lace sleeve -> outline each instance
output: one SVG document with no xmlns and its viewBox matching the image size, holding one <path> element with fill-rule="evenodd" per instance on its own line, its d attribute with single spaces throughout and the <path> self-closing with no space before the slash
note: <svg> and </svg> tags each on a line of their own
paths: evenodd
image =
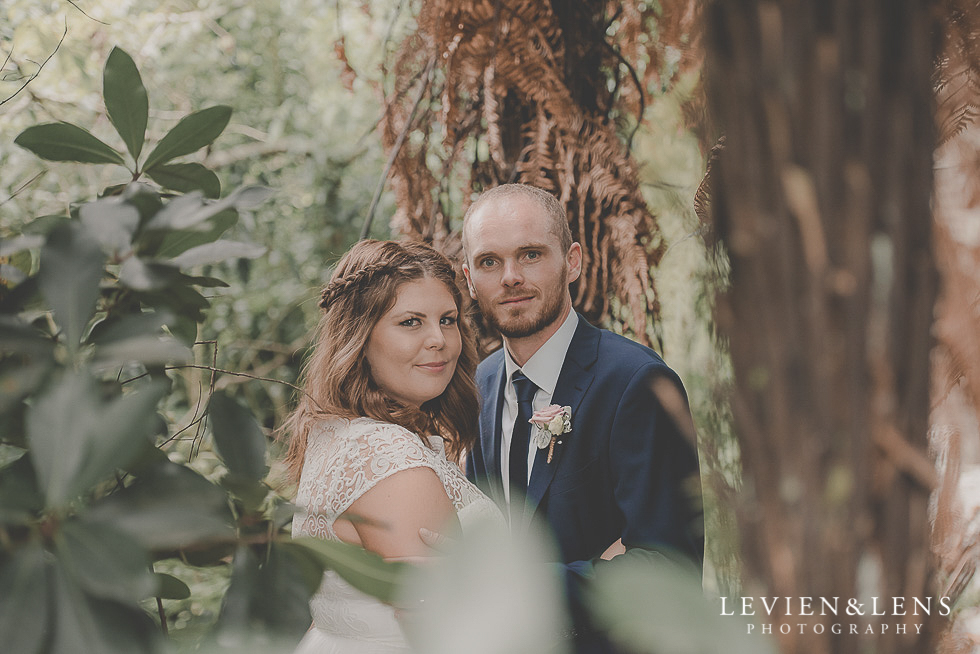
<svg viewBox="0 0 980 654">
<path fill-rule="evenodd" d="M 438 473 L 434 452 L 424 446 L 417 435 L 399 426 L 365 419 L 359 419 L 352 421 L 332 422 L 310 434 L 296 503 L 306 512 L 294 527 L 294 535 L 307 534 L 323 538 L 337 538 L 332 524 L 352 503 L 382 480 L 400 471 L 420 467 L 429 467 Z"/>
</svg>

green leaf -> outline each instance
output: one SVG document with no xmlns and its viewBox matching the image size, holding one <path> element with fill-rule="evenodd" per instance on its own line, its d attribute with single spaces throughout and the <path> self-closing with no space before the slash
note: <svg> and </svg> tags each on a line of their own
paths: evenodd
<svg viewBox="0 0 980 654">
<path fill-rule="evenodd" d="M 152 595 L 157 583 L 149 569 L 149 560 L 141 546 L 126 534 L 106 525 L 89 523 L 83 519 L 72 519 L 63 523 L 55 538 L 58 557 L 87 593 L 96 597 L 134 603 Z"/>
<path fill-rule="evenodd" d="M 55 363 L 54 356 L 54 342 L 47 335 L 15 317 L 0 315 L 0 354 L 7 355 L 0 357 L 0 413 L 6 412 L 8 408 L 37 389 Z"/>
<path fill-rule="evenodd" d="M 5 651 L 27 654 L 36 654 L 41 651 L 48 629 L 49 616 L 48 587 L 48 566 L 45 559 L 48 555 L 38 544 L 31 544 L 14 552 L 0 570 L 0 640 Z"/>
<path fill-rule="evenodd" d="M 5 412 L 16 403 L 39 388 L 54 365 L 54 360 L 50 358 L 24 363 L 20 363 L 9 361 L 0 362 L 0 413 Z"/>
<path fill-rule="evenodd" d="M 270 491 L 270 487 L 262 481 L 242 475 L 233 473 L 229 473 L 222 476 L 218 484 L 241 502 L 245 510 L 251 512 L 259 511 Z"/>
<path fill-rule="evenodd" d="M 193 361 L 193 354 L 190 349 L 175 338 L 161 334 L 138 336 L 112 342 L 97 348 L 93 361 L 93 365 L 101 370 L 115 368 L 134 362 L 139 362 L 147 366 L 169 364 L 187 363 Z"/>
<path fill-rule="evenodd" d="M 356 588 L 387 603 L 395 602 L 400 581 L 409 565 L 401 562 L 387 562 L 378 555 L 355 545 L 339 541 L 331 541 L 309 537 L 302 537 L 291 541 L 294 545 L 305 548 L 326 568 L 334 570 L 349 583 Z"/>
<path fill-rule="evenodd" d="M 180 156 L 188 154 L 208 145 L 218 137 L 227 125 L 232 113 L 231 107 L 219 105 L 195 112 L 185 117 L 169 132 L 165 135 L 146 159 L 143 170 L 148 172 L 154 167 Z"/>
<path fill-rule="evenodd" d="M 256 481 L 263 479 L 267 470 L 265 460 L 267 444 L 266 437 L 250 412 L 221 391 L 216 391 L 211 398 L 209 408 L 215 449 L 230 472 L 239 476 Z"/>
<path fill-rule="evenodd" d="M 156 572 L 154 575 L 156 583 L 156 587 L 155 596 L 162 599 L 179 600 L 190 597 L 190 589 L 185 583 L 176 577 L 169 574 Z"/>
<path fill-rule="evenodd" d="M 175 321 L 175 317 L 171 312 L 164 311 L 160 312 L 144 312 L 128 314 L 120 318 L 112 316 L 96 324 L 89 335 L 89 341 L 101 345 L 124 340 L 140 336 L 157 336 L 162 334 L 163 327 Z"/>
<path fill-rule="evenodd" d="M 271 189 L 259 186 L 249 186 L 236 189 L 227 197 L 219 201 L 210 203 L 203 202 L 197 194 L 191 194 L 172 200 L 164 209 L 157 213 L 147 225 L 147 229 L 193 230 L 200 231 L 207 229 L 202 223 L 230 209 L 250 209 L 266 199 L 272 194 Z"/>
<path fill-rule="evenodd" d="M 53 311 L 55 320 L 62 328 L 66 344 L 72 354 L 76 351 L 86 326 L 94 312 L 100 292 L 99 286 L 103 273 L 103 254 L 98 243 L 77 223 L 62 224 L 53 230 L 41 252 L 39 280 L 41 290 Z"/>
<path fill-rule="evenodd" d="M 110 53 L 105 65 L 103 80 L 103 94 L 108 115 L 110 120 L 125 143 L 134 160 L 138 158 L 143 145 L 148 116 L 148 96 L 135 63 L 125 51 L 115 46 Z"/>
<path fill-rule="evenodd" d="M 226 231 L 237 223 L 239 216 L 238 212 L 232 209 L 228 209 L 217 214 L 205 224 L 206 231 L 175 230 L 167 232 L 157 247 L 153 250 L 154 256 L 162 259 L 174 257 L 194 247 L 215 241 Z"/>
<path fill-rule="evenodd" d="M 86 513 L 87 520 L 110 524 L 127 533 L 147 549 L 156 550 L 181 547 L 208 540 L 233 539 L 232 520 L 225 493 L 221 489 L 186 467 L 167 461 L 162 461 L 143 473 L 132 485 L 92 505 Z"/>
<path fill-rule="evenodd" d="M 180 316 L 198 322 L 203 322 L 205 318 L 203 311 L 211 306 L 207 299 L 192 287 L 184 285 L 175 285 L 161 290 L 141 293 L 141 300 L 145 306 L 168 309 Z"/>
<path fill-rule="evenodd" d="M 128 203 L 137 208 L 139 212 L 141 220 L 141 226 L 147 222 L 152 216 L 162 208 L 163 204 L 159 193 L 151 186 L 145 183 L 136 181 L 126 185 L 122 193 L 122 198 Z"/>
<path fill-rule="evenodd" d="M 181 279 L 187 284 L 204 287 L 205 288 L 228 288 L 231 286 L 226 282 L 216 277 L 204 276 L 195 276 L 185 275 L 181 274 Z"/>
<path fill-rule="evenodd" d="M 130 249 L 133 236 L 137 229 L 140 219 L 138 210 L 132 205 L 117 197 L 111 197 L 82 205 L 79 209 L 79 217 L 89 234 L 97 240 L 108 254 L 115 255 Z"/>
<path fill-rule="evenodd" d="M 53 568 L 55 604 L 55 623 L 52 643 L 47 651 L 51 654 L 76 654 L 80 652 L 88 652 L 102 654 L 139 654 L 159 651 L 157 641 L 157 629 L 151 619 L 141 609 L 123 605 L 117 602 L 97 599 L 87 595 L 79 586 L 67 568 L 56 564 Z"/>
<path fill-rule="evenodd" d="M 9 524 L 25 524 L 36 519 L 37 514 L 44 506 L 44 499 L 39 490 L 35 471 L 28 457 L 23 457 L 0 470 L 0 523 Z"/>
<path fill-rule="evenodd" d="M 158 165 L 146 172 L 150 178 L 165 188 L 184 193 L 200 189 L 207 197 L 215 199 L 219 197 L 221 191 L 220 182 L 216 174 L 199 163 L 181 163 L 183 164 Z"/>
<path fill-rule="evenodd" d="M 299 639 L 309 627 L 310 619 L 308 600 L 312 593 L 304 577 L 305 570 L 299 560 L 276 544 L 269 547 L 267 559 L 262 564 L 247 546 L 238 547 L 233 562 L 231 583 L 226 594 L 218 624 L 219 640 L 222 644 L 242 646 L 254 638 L 255 632 Z"/>
<path fill-rule="evenodd" d="M 612 636 L 614 641 L 629 652 L 676 652 L 680 654 L 694 654 L 702 652 L 724 652 L 734 654 L 775 654 L 770 640 L 748 635 L 748 620 L 743 616 L 723 617 L 719 614 L 717 603 L 707 599 L 702 592 L 700 570 L 679 556 L 675 562 L 665 553 L 633 548 L 603 565 L 602 570 L 586 590 L 584 599 L 596 624 Z"/>
<path fill-rule="evenodd" d="M 244 258 L 249 259 L 258 257 L 266 252 L 266 248 L 253 244 L 227 240 L 218 240 L 214 242 L 190 248 L 171 260 L 174 264 L 182 268 L 193 267 L 201 265 L 217 263 L 236 258 Z"/>
<path fill-rule="evenodd" d="M 70 218 L 66 215 L 50 214 L 36 218 L 25 225 L 21 230 L 23 234 L 40 235 L 46 237 L 58 226 L 67 222 Z"/>
<path fill-rule="evenodd" d="M 47 359 L 53 354 L 54 343 L 41 331 L 14 316 L 0 315 L 0 352 L 14 353 L 33 358 Z"/>
<path fill-rule="evenodd" d="M 215 203 L 208 205 L 203 199 L 200 192 L 192 192 L 186 195 L 172 199 L 157 212 L 153 216 L 146 224 L 146 230 L 176 230 L 197 228 L 198 224 L 202 222 L 214 214 L 210 209 L 222 203 Z"/>
<path fill-rule="evenodd" d="M 0 471 L 19 460 L 25 455 L 27 454 L 27 450 L 23 448 L 11 445 L 0 443 Z"/>
<path fill-rule="evenodd" d="M 61 122 L 43 124 L 27 128 L 13 141 L 18 145 L 49 161 L 69 161 L 85 163 L 112 163 L 124 165 L 124 160 L 118 152 L 87 131 L 72 124 Z"/>
<path fill-rule="evenodd" d="M 198 324 L 194 319 L 182 315 L 178 317 L 176 321 L 168 326 L 169 332 L 181 342 L 189 346 L 193 346 L 197 340 Z"/>
<path fill-rule="evenodd" d="M 155 426 L 154 409 L 165 390 L 163 384 L 155 384 L 105 403 L 99 398 L 97 382 L 85 373 L 72 371 L 39 398 L 28 410 L 27 425 L 31 454 L 48 506 L 61 506 L 133 459 L 143 447 L 150 432 Z"/>
<path fill-rule="evenodd" d="M 8 257 L 25 250 L 40 248 L 43 244 L 45 239 L 40 235 L 22 234 L 22 235 L 9 239 L 0 240 L 0 258 Z"/>
<path fill-rule="evenodd" d="M 156 290 L 168 286 L 176 280 L 179 273 L 179 269 L 169 263 L 150 261 L 145 261 L 135 256 L 126 259 L 120 267 L 119 276 L 119 281 L 129 288 L 140 291 Z"/>
</svg>

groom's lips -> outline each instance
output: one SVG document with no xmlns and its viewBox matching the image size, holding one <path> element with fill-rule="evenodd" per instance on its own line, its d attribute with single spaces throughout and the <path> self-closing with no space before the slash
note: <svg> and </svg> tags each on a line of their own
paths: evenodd
<svg viewBox="0 0 980 654">
<path fill-rule="evenodd" d="M 505 305 L 510 305 L 522 303 L 530 300 L 534 298 L 534 296 L 522 296 L 520 297 L 508 298 L 500 301 L 500 304 Z"/>
</svg>

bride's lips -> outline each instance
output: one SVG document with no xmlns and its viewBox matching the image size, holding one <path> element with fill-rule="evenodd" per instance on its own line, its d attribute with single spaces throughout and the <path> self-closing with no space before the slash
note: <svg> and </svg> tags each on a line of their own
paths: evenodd
<svg viewBox="0 0 980 654">
<path fill-rule="evenodd" d="M 448 361 L 442 361 L 440 362 L 434 362 L 423 364 L 417 364 L 417 368 L 418 367 L 427 372 L 440 373 L 444 371 L 448 365 Z"/>
</svg>

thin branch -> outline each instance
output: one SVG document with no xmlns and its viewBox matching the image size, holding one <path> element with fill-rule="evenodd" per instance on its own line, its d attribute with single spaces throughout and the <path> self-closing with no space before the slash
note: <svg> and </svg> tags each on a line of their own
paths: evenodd
<svg viewBox="0 0 980 654">
<path fill-rule="evenodd" d="M 254 375 L 217 368 L 216 366 L 209 366 L 194 364 L 178 364 L 180 365 L 165 366 L 163 370 L 176 370 L 188 368 L 194 369 L 209 370 L 216 374 L 224 374 L 256 380 L 277 383 L 287 386 L 302 394 L 312 401 L 319 409 L 319 405 L 314 398 L 301 388 L 288 382 L 282 380 Z M 120 382 L 124 385 L 147 376 L 148 372 Z"/>
<path fill-rule="evenodd" d="M 421 86 L 405 125 L 399 134 L 386 163 L 385 167 L 380 178 L 360 235 L 361 240 L 366 239 L 370 231 L 374 215 L 386 182 L 395 161 L 411 129 L 417 111 L 431 82 L 436 57 L 432 56 L 429 60 L 424 74 L 425 78 Z"/>
<path fill-rule="evenodd" d="M 646 93 L 635 69 L 632 65 L 615 46 L 607 41 L 603 40 L 603 42 L 627 69 L 638 91 L 640 105 L 638 114 L 637 123 L 631 131 L 627 140 L 627 150 L 631 151 L 634 138 L 642 122 L 646 104 L 645 99 Z"/>
<path fill-rule="evenodd" d="M 48 169 L 43 169 L 19 187 L 13 191 L 11 195 L 6 199 L 0 202 L 0 206 L 2 206 L 13 199 L 22 192 L 29 186 L 42 177 L 48 172 Z"/>
<path fill-rule="evenodd" d="M 67 20 L 66 18 L 64 32 L 56 47 L 40 65 L 35 73 L 29 77 L 25 83 L 15 92 L 0 102 L 0 105 L 7 103 L 15 97 L 29 85 L 40 73 L 43 68 L 53 56 L 57 53 L 66 37 L 68 31 Z"/>
<path fill-rule="evenodd" d="M 197 428 L 191 450 L 191 458 L 194 458 L 199 453 L 203 440 L 203 434 L 208 414 L 208 409 L 205 409 L 198 421 Z M 218 351 L 218 345 L 217 340 L 202 341 L 198 344 L 209 344 L 213 345 L 211 374 L 209 382 L 208 399 L 209 403 L 215 389 L 215 385 Z"/>
<path fill-rule="evenodd" d="M 105 22 L 104 22 L 93 17 L 80 8 L 73 0 L 65 0 L 81 13 L 88 18 L 93 21 L 101 24 L 107 26 L 110 24 Z"/>
<path fill-rule="evenodd" d="M 6 68 L 6 67 L 10 60 L 12 56 L 13 51 L 13 47 L 12 46 L 10 50 L 6 56 L 2 65 L 0 65 L 0 71 L 1 71 Z"/>
</svg>

